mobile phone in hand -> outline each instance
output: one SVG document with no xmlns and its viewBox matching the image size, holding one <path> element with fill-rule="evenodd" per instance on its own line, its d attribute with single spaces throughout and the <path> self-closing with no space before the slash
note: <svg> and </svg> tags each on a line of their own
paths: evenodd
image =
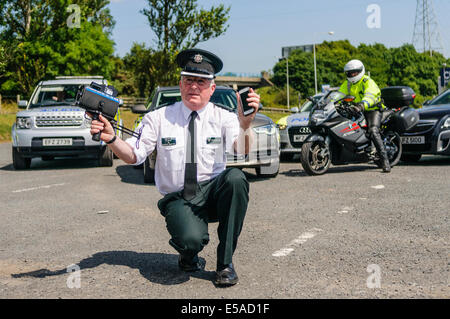
<svg viewBox="0 0 450 319">
<path fill-rule="evenodd" d="M 243 112 L 244 116 L 247 116 L 255 112 L 255 108 L 252 107 L 248 104 L 247 100 L 250 88 L 248 87 L 245 88 L 240 90 L 238 93 L 240 96 L 240 97 L 242 104 Z"/>
</svg>

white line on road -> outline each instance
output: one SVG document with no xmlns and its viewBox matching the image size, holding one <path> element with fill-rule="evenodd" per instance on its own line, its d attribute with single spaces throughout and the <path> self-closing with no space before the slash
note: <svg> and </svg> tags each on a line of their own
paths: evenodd
<svg viewBox="0 0 450 319">
<path fill-rule="evenodd" d="M 35 187 L 25 189 L 21 189 L 12 191 L 14 193 L 18 193 L 23 192 L 36 190 L 41 189 L 47 189 L 53 187 L 65 185 L 67 183 L 61 183 L 57 184 L 54 184 L 46 185 Z"/>
<path fill-rule="evenodd" d="M 378 189 L 383 189 L 386 187 L 383 185 L 374 185 L 376 186 L 371 186 L 371 188 Z"/>
<path fill-rule="evenodd" d="M 314 228 L 312 228 L 295 239 L 290 242 L 287 246 L 273 253 L 272 256 L 277 257 L 283 257 L 288 255 L 293 251 L 295 250 L 295 247 L 304 243 L 308 240 L 316 236 L 318 232 L 322 232 L 322 229 Z"/>
<path fill-rule="evenodd" d="M 352 209 L 353 211 L 353 207 L 343 207 L 342 210 L 341 210 L 336 213 L 340 214 L 344 214 L 349 213 Z"/>
</svg>

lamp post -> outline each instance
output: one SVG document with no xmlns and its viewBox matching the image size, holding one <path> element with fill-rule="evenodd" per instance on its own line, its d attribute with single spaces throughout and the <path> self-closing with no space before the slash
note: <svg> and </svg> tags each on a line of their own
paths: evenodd
<svg viewBox="0 0 450 319">
<path fill-rule="evenodd" d="M 314 33 L 313 53 L 314 63 L 314 74 L 315 90 L 315 94 L 319 93 L 318 92 L 317 85 L 317 74 L 316 59 L 315 40 L 315 36 L 317 33 L 318 32 Z M 328 33 L 329 35 L 333 35 L 334 33 L 334 31 L 329 31 Z"/>
<path fill-rule="evenodd" d="M 286 70 L 287 86 L 287 107 L 289 110 L 290 106 L 289 91 L 289 69 L 288 62 L 289 54 L 286 58 Z"/>
</svg>

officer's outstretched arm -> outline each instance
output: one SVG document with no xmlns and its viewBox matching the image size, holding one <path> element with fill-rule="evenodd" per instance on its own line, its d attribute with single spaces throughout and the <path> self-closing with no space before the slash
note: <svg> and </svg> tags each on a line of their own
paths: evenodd
<svg viewBox="0 0 450 319">
<path fill-rule="evenodd" d="M 90 132 L 93 135 L 101 131 L 100 139 L 106 143 L 112 140 L 116 136 L 114 143 L 107 144 L 116 155 L 121 159 L 128 164 L 135 164 L 137 160 L 133 150 L 131 146 L 127 143 L 115 135 L 115 131 L 109 121 L 100 114 L 99 120 L 92 120 Z"/>
</svg>

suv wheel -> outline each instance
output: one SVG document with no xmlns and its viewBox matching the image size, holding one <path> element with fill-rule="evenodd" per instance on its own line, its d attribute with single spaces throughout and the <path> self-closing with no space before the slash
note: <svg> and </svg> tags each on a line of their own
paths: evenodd
<svg viewBox="0 0 450 319">
<path fill-rule="evenodd" d="M 26 169 L 30 168 L 31 164 L 31 158 L 26 158 L 21 155 L 17 150 L 17 149 L 13 147 L 12 149 L 13 165 L 14 169 L 19 170 Z"/>
<path fill-rule="evenodd" d="M 105 146 L 101 149 L 99 156 L 99 166 L 105 167 L 109 167 L 113 166 L 113 153 L 111 149 L 109 147 Z"/>
</svg>

